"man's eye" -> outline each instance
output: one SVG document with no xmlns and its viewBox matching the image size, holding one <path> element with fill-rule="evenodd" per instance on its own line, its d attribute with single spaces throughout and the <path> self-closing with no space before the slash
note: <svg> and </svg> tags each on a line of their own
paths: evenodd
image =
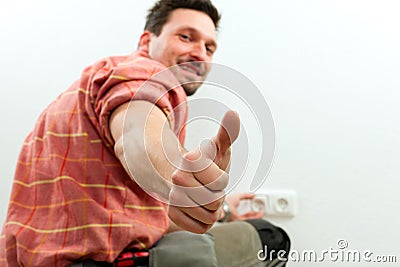
<svg viewBox="0 0 400 267">
<path fill-rule="evenodd" d="M 213 53 L 214 55 L 214 51 L 215 52 L 213 48 L 207 46 L 206 49 L 207 52 L 212 55 Z"/>
<path fill-rule="evenodd" d="M 180 34 L 180 38 L 183 40 L 187 41 L 190 40 L 190 36 L 189 36 L 185 34 Z"/>
</svg>

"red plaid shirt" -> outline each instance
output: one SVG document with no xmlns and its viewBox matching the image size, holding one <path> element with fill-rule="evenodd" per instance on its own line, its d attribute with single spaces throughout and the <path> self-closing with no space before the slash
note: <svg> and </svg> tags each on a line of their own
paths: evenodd
<svg viewBox="0 0 400 267">
<path fill-rule="evenodd" d="M 134 99 L 144 99 L 157 104 L 168 116 L 172 128 L 177 135 L 187 119 L 186 94 L 180 86 L 176 87 L 175 80 L 154 79 L 151 86 L 144 87 L 137 93 L 142 84 L 166 67 L 148 58 L 144 52 L 138 51 L 129 56 L 106 58 L 85 69 L 80 79 L 61 95 L 42 113 L 33 130 L 26 139 L 19 157 L 6 221 L 0 239 L 0 266 L 66 266 L 81 258 L 88 257 L 98 261 L 113 261 L 121 251 L 128 247 L 148 248 L 165 234 L 168 224 L 165 206 L 148 195 L 128 176 L 114 152 L 114 141 L 111 136 L 109 126 L 110 113 L 118 106 Z M 179 140 L 183 143 L 185 132 L 181 130 Z"/>
</svg>

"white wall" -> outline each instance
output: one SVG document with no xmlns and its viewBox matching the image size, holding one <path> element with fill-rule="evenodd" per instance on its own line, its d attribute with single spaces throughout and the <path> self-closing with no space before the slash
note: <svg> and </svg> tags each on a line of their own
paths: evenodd
<svg viewBox="0 0 400 267">
<path fill-rule="evenodd" d="M 220 47 L 214 60 L 234 68 L 246 75 L 259 87 L 270 105 L 276 125 L 276 158 L 270 174 L 262 189 L 287 188 L 296 190 L 299 195 L 299 213 L 292 219 L 270 218 L 290 232 L 294 249 L 323 251 L 330 248 L 337 248 L 336 241 L 344 237 L 349 243 L 349 249 L 370 250 L 377 254 L 400 256 L 398 248 L 400 218 L 397 214 L 400 204 L 398 192 L 400 172 L 400 126 L 399 122 L 400 78 L 400 35 L 398 29 L 400 4 L 395 0 L 345 0 L 327 1 L 309 0 L 265 1 L 261 0 L 245 1 L 222 0 L 214 2 L 224 13 L 219 37 Z M 142 28 L 146 10 L 153 1 L 137 0 L 101 1 L 89 0 L 55 1 L 0 0 L 0 63 L 2 103 L 0 107 L 1 120 L 0 181 L 0 224 L 4 221 L 14 168 L 20 146 L 42 109 L 74 80 L 84 67 L 101 57 L 128 53 L 134 49 Z M 251 142 L 251 163 L 257 165 L 257 142 Z M 327 261 L 314 266 L 329 266 L 335 264 Z M 291 266 L 307 266 L 311 263 L 291 263 Z M 251 135 L 257 135 L 253 129 L 245 129 Z M 197 130 L 202 125 L 193 125 Z M 205 90 L 201 95 L 208 96 Z M 236 188 L 241 191 L 247 188 Z"/>
</svg>

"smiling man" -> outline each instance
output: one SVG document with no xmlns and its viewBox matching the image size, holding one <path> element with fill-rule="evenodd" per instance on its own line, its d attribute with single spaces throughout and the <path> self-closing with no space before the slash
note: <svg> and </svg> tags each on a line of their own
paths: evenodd
<svg viewBox="0 0 400 267">
<path fill-rule="evenodd" d="M 232 111 L 226 113 L 217 134 L 209 143 L 191 151 L 185 151 L 184 143 L 187 112 L 186 97 L 195 93 L 209 72 L 213 55 L 217 48 L 216 33 L 220 15 L 209 0 L 159 0 L 149 11 L 144 32 L 140 37 L 138 49 L 130 55 L 105 58 L 86 68 L 79 79 L 44 110 L 31 133 L 26 138 L 18 160 L 7 218 L 0 240 L 0 265 L 5 266 L 229 266 L 254 266 L 258 265 L 257 252 L 264 247 L 255 229 L 250 223 L 242 222 L 227 224 L 226 231 L 223 226 L 211 228 L 220 218 L 229 219 L 229 211 L 223 203 L 229 176 L 227 170 L 230 160 L 230 147 L 239 134 L 239 116 Z M 247 217 L 260 217 L 256 214 Z"/>
<path fill-rule="evenodd" d="M 159 24 L 149 23 L 146 26 L 146 30 L 141 37 L 140 46 L 148 48 L 149 56 L 153 59 L 158 61 L 166 66 L 173 66 L 177 64 L 181 64 L 179 68 L 172 68 L 171 70 L 183 86 L 187 95 L 192 95 L 202 83 L 189 83 L 192 81 L 204 81 L 210 69 L 209 63 L 217 47 L 216 36 L 216 26 L 219 20 L 219 15 L 214 12 L 211 17 L 200 11 L 180 8 L 173 11 L 167 23 L 160 29 Z M 148 19 L 151 19 L 151 15 L 149 15 Z"/>
</svg>

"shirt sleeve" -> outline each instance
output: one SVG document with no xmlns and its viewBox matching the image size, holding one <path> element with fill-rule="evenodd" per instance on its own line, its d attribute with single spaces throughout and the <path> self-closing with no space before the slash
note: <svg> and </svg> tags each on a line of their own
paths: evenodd
<svg viewBox="0 0 400 267">
<path fill-rule="evenodd" d="M 139 57 L 135 58 L 129 58 L 119 62 L 114 59 L 108 59 L 94 66 L 89 77 L 90 82 L 85 81 L 88 88 L 86 106 L 86 110 L 91 110 L 93 114 L 92 118 L 100 134 L 107 143 L 114 145 L 109 126 L 109 118 L 113 111 L 119 106 L 130 101 L 137 100 L 143 100 L 151 102 L 160 108 L 168 118 L 171 127 L 177 135 L 183 127 L 186 116 L 186 94 L 173 75 L 159 63 L 144 57 Z"/>
</svg>

